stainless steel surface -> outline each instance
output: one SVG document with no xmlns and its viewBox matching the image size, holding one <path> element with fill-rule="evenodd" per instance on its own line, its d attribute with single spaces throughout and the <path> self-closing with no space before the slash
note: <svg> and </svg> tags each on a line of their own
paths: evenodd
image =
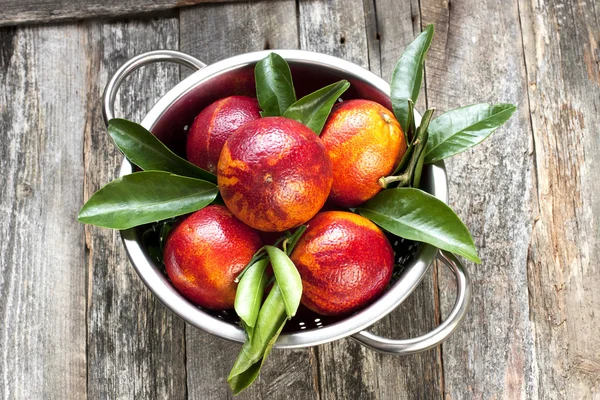
<svg viewBox="0 0 600 400">
<path fill-rule="evenodd" d="M 204 68 L 206 64 L 185 53 L 171 50 L 157 50 L 141 54 L 130 59 L 117 70 L 106 86 L 103 96 L 103 118 L 106 125 L 110 119 L 114 118 L 114 104 L 117 92 L 123 80 L 133 72 L 143 66 L 159 62 L 174 62 L 188 67 L 192 69 L 197 70 Z"/>
<path fill-rule="evenodd" d="M 175 149 L 179 148 L 194 117 L 206 106 L 217 99 L 234 94 L 254 95 L 253 69 L 255 64 L 271 52 L 270 50 L 236 56 L 205 67 L 185 79 L 158 101 L 143 120 L 142 125 L 153 132 L 157 137 Z M 295 348 L 319 345 L 361 332 L 396 308 L 415 288 L 422 279 L 436 255 L 438 249 L 422 243 L 413 259 L 402 271 L 398 280 L 375 302 L 363 310 L 344 319 L 323 324 L 319 323 L 311 329 L 299 330 L 282 334 L 275 345 L 276 348 Z M 350 80 L 351 88 L 344 94 L 343 99 L 358 98 L 372 99 L 390 108 L 389 84 L 369 71 L 342 59 L 317 53 L 297 50 L 274 50 L 289 62 L 299 97 L 325 85 L 341 79 Z M 227 314 L 213 315 L 191 304 L 176 291 L 160 267 L 154 264 L 143 247 L 138 229 L 122 230 L 122 237 L 131 261 L 141 278 L 154 294 L 170 309 L 189 323 L 221 338 L 238 342 L 245 341 L 244 331 L 236 324 L 227 320 Z M 447 182 L 444 166 L 442 162 L 425 167 L 423 174 L 424 189 L 441 200 L 447 203 Z M 105 96 L 105 114 L 112 117 L 111 94 L 126 74 L 118 71 L 119 79 L 113 78 Z M 121 176 L 132 172 L 132 165 L 125 159 L 120 172 Z M 145 53 L 136 58 L 147 61 Z M 131 71 L 134 64 L 130 61 L 127 71 Z M 417 123 L 421 117 L 417 115 Z"/>
<path fill-rule="evenodd" d="M 451 312 L 441 325 L 432 331 L 422 336 L 410 339 L 398 340 L 383 338 L 367 331 L 361 331 L 351 337 L 363 345 L 379 352 L 387 354 L 406 355 L 415 353 L 429 349 L 438 345 L 448 338 L 459 325 L 466 315 L 471 299 L 471 285 L 469 276 L 466 270 L 461 263 L 457 260 L 455 256 L 444 251 L 438 252 L 438 260 L 442 261 L 453 273 L 457 281 L 457 295 L 455 303 Z"/>
</svg>

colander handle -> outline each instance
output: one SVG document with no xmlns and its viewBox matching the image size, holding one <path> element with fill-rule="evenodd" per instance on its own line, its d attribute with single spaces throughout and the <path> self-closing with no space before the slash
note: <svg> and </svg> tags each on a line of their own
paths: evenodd
<svg viewBox="0 0 600 400">
<path fill-rule="evenodd" d="M 461 263 L 450 253 L 440 250 L 438 253 L 438 259 L 451 269 L 457 281 L 457 297 L 452 311 L 442 324 L 432 331 L 422 336 L 413 339 L 397 340 L 385 338 L 376 335 L 367 331 L 361 331 L 351 337 L 363 345 L 371 349 L 385 354 L 406 355 L 423 351 L 437 346 L 450 336 L 459 325 L 463 319 L 468 309 L 470 302 L 472 289 L 469 275 Z"/>
<path fill-rule="evenodd" d="M 156 50 L 140 54 L 130 59 L 117 70 L 108 83 L 103 94 L 103 118 L 107 127 L 109 122 L 114 116 L 114 103 L 116 98 L 116 94 L 123 80 L 133 72 L 145 65 L 161 62 L 174 62 L 188 67 L 195 70 L 199 70 L 205 67 L 206 64 L 187 54 L 178 51 L 170 50 Z"/>
</svg>

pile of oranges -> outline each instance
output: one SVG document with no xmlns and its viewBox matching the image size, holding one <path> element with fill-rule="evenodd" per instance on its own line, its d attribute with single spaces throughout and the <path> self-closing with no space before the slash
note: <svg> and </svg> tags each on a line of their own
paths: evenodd
<svg viewBox="0 0 600 400">
<path fill-rule="evenodd" d="M 187 160 L 217 175 L 219 191 L 225 205 L 211 205 L 180 219 L 166 239 L 163 257 L 168 276 L 182 295 L 195 304 L 208 309 L 221 310 L 233 308 L 237 284 L 235 279 L 262 246 L 271 244 L 285 232 L 302 225 L 307 227 L 290 256 L 302 279 L 302 304 L 320 315 L 344 315 L 359 310 L 375 300 L 389 284 L 394 264 L 393 250 L 384 233 L 371 221 L 348 210 L 367 201 L 381 190 L 378 180 L 394 171 L 407 149 L 405 135 L 392 112 L 376 102 L 361 99 L 341 101 L 333 107 L 320 136 L 301 123 L 284 117 L 262 117 L 258 100 L 243 96 L 232 96 L 217 101 L 200 112 L 191 127 L 187 139 Z"/>
</svg>

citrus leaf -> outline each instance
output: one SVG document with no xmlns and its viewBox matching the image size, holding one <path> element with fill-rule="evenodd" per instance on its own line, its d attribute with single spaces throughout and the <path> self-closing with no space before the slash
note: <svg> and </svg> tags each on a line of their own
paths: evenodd
<svg viewBox="0 0 600 400">
<path fill-rule="evenodd" d="M 113 119 L 109 121 L 108 132 L 119 149 L 131 162 L 144 170 L 148 170 L 164 171 L 179 175 L 202 179 L 213 183 L 217 182 L 216 176 L 213 174 L 200 168 L 175 154 L 150 132 L 140 125 L 134 122 L 123 119 Z"/>
<path fill-rule="evenodd" d="M 263 357 L 260 361 L 253 364 L 246 370 L 239 374 L 233 377 L 229 383 L 235 396 L 238 394 L 250 385 L 258 376 L 261 369 L 283 329 L 287 320 L 284 319 L 276 333 L 273 336 L 268 342 L 264 351 Z"/>
<path fill-rule="evenodd" d="M 294 316 L 299 306 L 302 293 L 302 283 L 300 275 L 296 267 L 287 254 L 278 248 L 273 246 L 264 246 L 267 252 L 272 266 L 275 277 L 283 295 L 283 299 L 287 315 L 290 318 Z"/>
<path fill-rule="evenodd" d="M 228 378 L 228 382 L 231 389 L 234 395 L 238 394 L 251 385 L 258 376 L 263 363 L 263 359 L 259 360 L 261 361 L 256 362 L 248 367 L 244 370 L 237 374 Z"/>
<path fill-rule="evenodd" d="M 411 43 L 408 46 L 397 63 L 393 72 L 391 82 L 391 98 L 393 111 L 404 132 L 407 132 L 407 123 L 409 111 L 408 100 L 410 99 L 415 105 L 419 96 L 423 75 L 424 59 L 433 37 L 434 33 L 434 29 L 433 25 L 428 25 L 424 31 Z"/>
<path fill-rule="evenodd" d="M 253 256 L 249 262 L 244 268 L 238 275 L 233 282 L 237 283 L 240 281 L 247 270 L 258 261 L 262 259 L 266 259 L 268 256 L 266 253 L 264 246 L 260 248 L 259 248 Z"/>
<path fill-rule="evenodd" d="M 415 147 L 415 153 L 419 153 L 413 172 L 413 176 L 411 178 L 411 186 L 417 188 L 419 187 L 423 167 L 425 156 L 425 151 L 428 141 L 429 134 L 428 127 L 432 118 L 435 108 L 430 108 L 424 113 L 419 127 L 415 136 L 419 143 L 412 143 Z"/>
<path fill-rule="evenodd" d="M 396 188 L 384 190 L 358 208 L 358 212 L 392 234 L 408 239 L 431 244 L 439 248 L 462 256 L 477 263 L 481 262 L 478 256 L 472 237 L 464 224 L 451 208 L 442 201 L 427 193 L 415 188 Z"/>
<path fill-rule="evenodd" d="M 256 64 L 255 69 L 255 76 L 257 97 L 262 110 L 261 117 L 274 116 L 282 116 L 289 106 L 296 101 L 296 97 L 290 69 L 288 64 L 282 57 L 275 53 L 271 53 Z"/>
<path fill-rule="evenodd" d="M 126 229 L 136 226 L 190 213 L 199 210 L 212 202 L 218 193 L 218 187 L 212 183 L 197 179 L 172 174 L 160 171 L 143 171 L 120 177 L 111 182 L 92 195 L 80 211 L 78 217 L 79 221 L 85 223 L 113 229 Z"/>
<path fill-rule="evenodd" d="M 397 168 L 392 175 L 380 178 L 378 184 L 384 188 L 389 187 L 390 184 L 395 183 L 397 187 L 418 187 L 420 182 L 421 175 L 425 156 L 425 150 L 428 139 L 428 126 L 435 110 L 436 109 L 432 108 L 427 110 L 423 115 L 420 126 L 418 127 L 413 139 L 400 163 L 401 167 Z"/>
<path fill-rule="evenodd" d="M 431 163 L 452 156 L 468 149 L 481 142 L 510 118 L 516 110 L 516 106 L 509 104 L 502 104 L 492 105 L 485 103 L 481 103 L 460 108 L 446 112 L 432 121 L 429 127 L 429 139 L 426 154 L 425 163 Z"/>
<path fill-rule="evenodd" d="M 283 116 L 297 121 L 306 125 L 318 135 L 320 134 L 333 106 L 338 99 L 349 87 L 350 83 L 344 79 L 316 91 L 300 99 L 294 103 L 284 112 Z"/>
<path fill-rule="evenodd" d="M 414 171 L 411 184 L 410 186 L 415 188 L 419 188 L 425 156 L 425 152 L 423 149 L 418 159 L 417 160 Z M 427 134 L 427 131 L 425 131 L 425 138 Z"/>
<path fill-rule="evenodd" d="M 405 152 L 400 162 L 396 168 L 391 175 L 393 176 L 397 175 L 403 171 L 404 171 L 407 166 L 409 165 L 414 149 L 415 145 L 414 147 L 412 143 L 409 143 Z"/>
<path fill-rule="evenodd" d="M 264 352 L 267 347 L 268 343 L 272 340 L 279 330 L 281 326 L 287 319 L 286 311 L 284 301 L 284 294 L 281 289 L 280 282 L 276 281 L 273 286 L 259 313 L 255 329 L 255 335 L 252 343 L 254 349 L 259 350 L 260 356 L 264 356 Z"/>
<path fill-rule="evenodd" d="M 307 225 L 300 225 L 295 231 L 284 244 L 284 249 L 287 255 L 290 256 L 297 243 L 307 228 Z"/>
<path fill-rule="evenodd" d="M 287 318 L 282 292 L 277 282 L 275 282 L 268 296 L 260 310 L 256 325 L 252 339 L 247 339 L 236 359 L 228 378 L 228 382 L 234 394 L 238 394 L 252 383 L 258 375 L 260 369 L 282 330 Z"/>
<path fill-rule="evenodd" d="M 412 100 L 408 98 L 407 102 L 408 104 L 407 111 L 406 130 L 404 131 L 405 137 L 407 143 L 411 143 L 414 139 L 416 131 L 416 124 L 414 116 L 414 104 Z"/>
<path fill-rule="evenodd" d="M 256 322 L 262 301 L 264 292 L 268 278 L 265 272 L 268 263 L 268 259 L 262 259 L 250 266 L 241 279 L 237 288 L 234 306 L 236 312 L 248 327 L 254 327 Z"/>
<path fill-rule="evenodd" d="M 233 391 L 238 393 L 251 384 L 254 379 L 258 376 L 262 352 L 254 356 L 252 345 L 253 340 L 249 337 L 244 343 L 236 359 L 228 377 L 228 382 L 232 390 Z M 258 362 L 258 369 L 254 368 Z"/>
</svg>

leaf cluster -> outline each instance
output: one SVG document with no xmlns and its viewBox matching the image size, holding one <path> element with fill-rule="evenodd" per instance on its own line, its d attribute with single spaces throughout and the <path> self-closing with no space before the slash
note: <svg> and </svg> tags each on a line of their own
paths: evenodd
<svg viewBox="0 0 600 400">
<path fill-rule="evenodd" d="M 292 234 L 288 232 L 277 242 L 282 244 L 283 250 L 275 246 L 265 246 L 258 251 L 242 273 L 236 294 L 235 309 L 246 331 L 247 338 L 231 370 L 228 381 L 233 392 L 237 394 L 250 385 L 256 378 L 261 367 L 287 321 L 295 315 L 299 306 L 302 293 L 302 284 L 300 276 L 295 266 L 289 257 L 299 239 L 306 229 L 306 226 L 301 226 Z M 271 280 L 273 285 L 263 304 L 262 300 L 266 288 Z M 267 271 L 269 262 L 275 275 L 270 280 Z"/>
</svg>

